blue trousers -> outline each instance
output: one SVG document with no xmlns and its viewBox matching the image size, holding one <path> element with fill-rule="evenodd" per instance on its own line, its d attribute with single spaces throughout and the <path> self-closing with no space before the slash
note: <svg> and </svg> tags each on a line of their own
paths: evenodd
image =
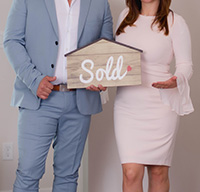
<svg viewBox="0 0 200 192">
<path fill-rule="evenodd" d="M 18 138 L 19 160 L 18 168 L 16 172 L 16 180 L 15 180 L 13 192 L 39 192 L 39 181 L 42 177 L 45 171 L 45 162 L 51 144 L 53 139 L 54 157 L 54 173 L 53 192 L 76 192 L 77 188 L 78 171 L 84 148 L 85 143 L 89 129 L 91 115 L 83 115 L 78 111 L 76 103 L 76 91 L 66 92 L 59 92 L 53 91 L 50 95 L 48 99 L 41 102 L 41 107 L 37 110 L 30 110 L 22 108 L 19 109 L 18 132 Z"/>
</svg>

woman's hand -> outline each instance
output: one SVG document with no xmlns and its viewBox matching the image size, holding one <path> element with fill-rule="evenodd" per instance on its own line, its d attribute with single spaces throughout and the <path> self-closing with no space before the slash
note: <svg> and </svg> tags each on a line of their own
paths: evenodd
<svg viewBox="0 0 200 192">
<path fill-rule="evenodd" d="M 177 87 L 177 78 L 178 77 L 174 76 L 172 77 L 168 80 L 166 81 L 156 82 L 152 84 L 153 87 L 161 89 L 166 89 L 173 88 Z"/>
<path fill-rule="evenodd" d="M 92 91 L 106 91 L 107 87 L 103 87 L 102 85 L 98 85 L 98 87 L 97 87 L 93 85 L 90 86 L 85 89 Z"/>
</svg>

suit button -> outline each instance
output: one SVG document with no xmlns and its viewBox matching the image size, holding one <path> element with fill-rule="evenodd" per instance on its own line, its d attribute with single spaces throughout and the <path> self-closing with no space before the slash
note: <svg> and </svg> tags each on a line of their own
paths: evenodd
<svg viewBox="0 0 200 192">
<path fill-rule="evenodd" d="M 55 45 L 58 45 L 58 41 L 55 41 Z"/>
<path fill-rule="evenodd" d="M 54 64 L 51 64 L 51 68 L 54 68 Z"/>
</svg>

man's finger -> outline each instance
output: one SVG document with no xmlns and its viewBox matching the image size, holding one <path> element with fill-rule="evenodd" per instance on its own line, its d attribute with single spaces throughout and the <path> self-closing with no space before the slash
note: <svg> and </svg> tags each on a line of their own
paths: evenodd
<svg viewBox="0 0 200 192">
<path fill-rule="evenodd" d="M 93 85 L 90 86 L 85 89 L 92 91 L 100 91 L 99 88 Z"/>
<path fill-rule="evenodd" d="M 106 91 L 107 87 L 101 86 L 103 85 L 98 85 L 99 89 L 103 91 Z"/>
<path fill-rule="evenodd" d="M 57 80 L 56 79 L 55 75 L 54 77 L 46 76 L 46 79 L 50 82 Z"/>
</svg>

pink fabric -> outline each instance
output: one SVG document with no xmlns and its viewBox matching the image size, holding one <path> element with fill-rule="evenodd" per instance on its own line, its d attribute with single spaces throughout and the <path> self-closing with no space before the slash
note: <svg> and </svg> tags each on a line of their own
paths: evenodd
<svg viewBox="0 0 200 192">
<path fill-rule="evenodd" d="M 116 41 L 144 50 L 141 56 L 142 85 L 125 87 L 118 87 L 115 102 L 114 111 L 115 133 L 120 156 L 122 163 L 134 162 L 136 163 L 166 165 L 170 166 L 173 154 L 175 139 L 178 128 L 179 119 L 179 115 L 183 115 L 191 113 L 194 109 L 190 97 L 190 90 L 188 82 L 192 75 L 191 43 L 189 31 L 184 19 L 180 16 L 174 13 L 174 19 L 171 12 L 168 17 L 169 29 L 170 31 L 168 37 L 158 30 L 157 26 L 150 27 L 154 18 L 153 16 L 146 16 L 140 15 L 134 26 L 125 28 L 125 32 L 116 37 Z M 152 87 L 152 83 L 167 80 L 173 76 L 170 72 L 170 65 L 174 56 L 176 60 L 176 69 L 175 74 L 177 78 L 178 87 L 173 89 L 157 89 Z M 127 13 L 128 9 L 125 9 L 120 15 L 118 25 L 119 25 Z"/>
</svg>

